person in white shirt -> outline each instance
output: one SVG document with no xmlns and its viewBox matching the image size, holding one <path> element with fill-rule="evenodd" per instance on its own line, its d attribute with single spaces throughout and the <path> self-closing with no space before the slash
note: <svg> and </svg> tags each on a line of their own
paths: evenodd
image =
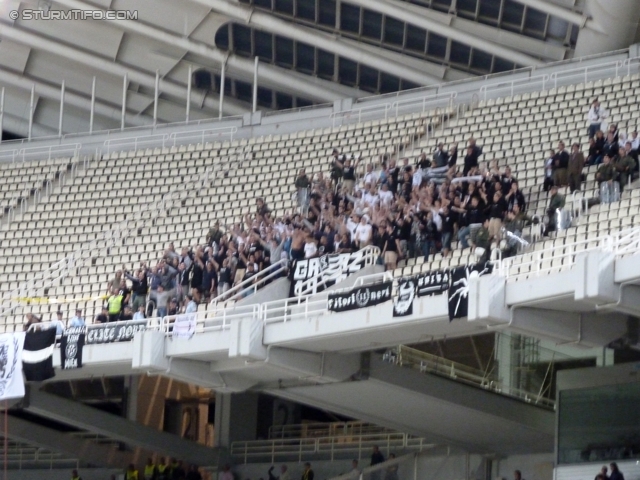
<svg viewBox="0 0 640 480">
<path fill-rule="evenodd" d="M 363 215 L 358 225 L 355 230 L 355 240 L 359 247 L 362 248 L 370 244 L 372 235 L 372 227 L 368 223 L 368 219 L 366 215 Z"/>
<path fill-rule="evenodd" d="M 417 168 L 413 174 L 412 179 L 412 189 L 419 188 L 422 182 L 423 178 L 422 170 L 421 168 Z"/>
<path fill-rule="evenodd" d="M 81 308 L 76 310 L 76 314 L 69 322 L 69 327 L 73 328 L 80 327 L 84 327 L 86 323 L 84 318 L 82 316 L 82 312 Z M 142 306 L 143 308 L 144 310 L 144 306 Z"/>
<path fill-rule="evenodd" d="M 304 248 L 305 259 L 308 259 L 314 257 L 317 253 L 317 247 L 316 242 L 312 235 L 311 234 L 307 234 L 306 242 Z"/>
<path fill-rule="evenodd" d="M 197 312 L 198 307 L 196 302 L 193 299 L 192 295 L 188 294 L 187 298 L 189 301 L 186 306 L 185 313 L 190 314 L 188 313 L 193 313 Z"/>
<path fill-rule="evenodd" d="M 390 192 L 387 184 L 386 183 L 381 186 L 380 192 L 379 190 L 378 195 L 378 196 L 382 205 L 390 206 L 393 200 L 393 196 L 392 192 Z"/>
<path fill-rule="evenodd" d="M 548 192 L 553 185 L 554 184 L 553 179 L 553 167 L 555 152 L 554 150 L 549 150 L 549 155 L 545 161 L 545 175 L 543 187 L 544 191 Z"/>
<path fill-rule="evenodd" d="M 366 205 L 367 203 L 369 207 L 373 207 L 379 203 L 379 200 L 378 195 L 374 186 L 372 186 L 368 191 L 364 192 L 363 196 L 363 200 Z"/>
<path fill-rule="evenodd" d="M 63 311 L 59 311 L 55 314 L 57 315 L 56 319 L 52 320 L 51 325 L 52 323 L 52 328 L 55 327 L 56 329 L 56 336 L 60 336 L 63 334 L 64 330 L 64 323 L 62 319 L 63 315 Z"/>
<path fill-rule="evenodd" d="M 587 117 L 588 121 L 588 132 L 589 138 L 593 138 L 597 131 L 601 129 L 601 125 L 607 116 L 606 111 L 601 105 L 597 98 L 593 101 Z"/>
<path fill-rule="evenodd" d="M 378 178 L 378 174 L 373 169 L 373 165 L 368 163 L 367 168 L 367 172 L 365 175 L 364 180 L 365 186 L 368 182 L 372 186 L 377 184 Z"/>
</svg>

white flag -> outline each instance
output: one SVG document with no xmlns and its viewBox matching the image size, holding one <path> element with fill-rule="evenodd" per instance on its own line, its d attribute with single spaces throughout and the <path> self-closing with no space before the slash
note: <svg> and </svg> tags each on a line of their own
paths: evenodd
<svg viewBox="0 0 640 480">
<path fill-rule="evenodd" d="M 190 338 L 194 335 L 196 327 L 196 313 L 190 313 L 188 314 L 183 314 L 177 315 L 173 324 L 173 329 L 172 334 L 173 338 Z"/>
<path fill-rule="evenodd" d="M 0 334 L 0 400 L 5 400 L 25 397 L 25 388 L 22 371 L 22 356 L 25 333 L 19 332 L 17 333 L 10 333 Z"/>
</svg>

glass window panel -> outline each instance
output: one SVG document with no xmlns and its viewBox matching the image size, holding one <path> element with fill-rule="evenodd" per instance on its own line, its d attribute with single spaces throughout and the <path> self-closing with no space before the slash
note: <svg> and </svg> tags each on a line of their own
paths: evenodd
<svg viewBox="0 0 640 480">
<path fill-rule="evenodd" d="M 511 24 L 519 27 L 521 25 L 524 12 L 524 5 L 517 3 L 512 0 L 505 0 L 503 9 L 502 22 Z"/>
<path fill-rule="evenodd" d="M 293 0 L 275 0 L 275 9 L 277 12 L 284 13 L 289 15 L 293 15 L 294 10 L 293 6 L 294 6 Z"/>
<path fill-rule="evenodd" d="M 311 46 L 297 42 L 296 47 L 296 70 L 303 71 L 309 73 L 314 73 L 315 69 L 315 48 Z"/>
<path fill-rule="evenodd" d="M 294 48 L 292 40 L 287 38 L 276 36 L 276 63 L 283 66 L 289 67 L 293 66 L 293 52 Z"/>
<path fill-rule="evenodd" d="M 340 58 L 339 63 L 339 78 L 340 82 L 346 85 L 355 86 L 357 82 L 357 63 L 350 60 L 344 58 Z"/>
<path fill-rule="evenodd" d="M 234 24 L 233 27 L 233 43 L 236 54 L 237 53 L 244 56 L 252 56 L 251 45 L 251 29 L 242 25 Z"/>
<path fill-rule="evenodd" d="M 427 50 L 427 54 L 439 58 L 445 58 L 447 46 L 447 40 L 446 38 L 433 33 L 429 33 L 428 38 Z"/>
<path fill-rule="evenodd" d="M 400 79 L 392 75 L 385 73 L 381 73 L 380 86 L 380 93 L 389 93 L 398 91 L 400 87 Z"/>
<path fill-rule="evenodd" d="M 378 70 L 364 65 L 360 65 L 360 81 L 359 88 L 371 92 L 378 92 Z"/>
<path fill-rule="evenodd" d="M 258 86 L 258 105 L 268 108 L 272 108 L 272 90 Z"/>
<path fill-rule="evenodd" d="M 319 16 L 318 20 L 321 25 L 325 25 L 329 26 L 334 27 L 336 22 L 336 0 L 320 0 L 319 5 Z"/>
<path fill-rule="evenodd" d="M 456 7 L 458 15 L 468 18 L 472 17 L 475 18 L 477 4 L 477 0 L 457 0 Z"/>
<path fill-rule="evenodd" d="M 404 23 L 395 19 L 391 18 L 387 16 L 385 19 L 385 34 L 384 41 L 389 44 L 402 46 L 404 38 Z"/>
<path fill-rule="evenodd" d="M 416 27 L 412 25 L 407 25 L 407 31 L 406 48 L 412 50 L 420 52 L 425 52 L 427 34 L 426 30 Z"/>
<path fill-rule="evenodd" d="M 296 13 L 297 17 L 315 22 L 316 14 L 316 0 L 297 0 L 297 6 Z"/>
<path fill-rule="evenodd" d="M 490 72 L 492 63 L 492 55 L 489 54 L 476 49 L 474 49 L 472 53 L 471 66 L 473 69 L 485 72 Z"/>
<path fill-rule="evenodd" d="M 318 61 L 317 74 L 324 78 L 332 78 L 334 74 L 335 62 L 335 58 L 334 54 L 327 52 L 323 50 L 317 50 Z"/>
<path fill-rule="evenodd" d="M 452 41 L 451 47 L 450 60 L 453 63 L 464 65 L 468 65 L 470 56 L 471 48 L 458 42 Z"/>
<path fill-rule="evenodd" d="M 370 11 L 365 9 L 363 12 L 363 16 L 362 33 L 364 36 L 378 40 L 381 40 L 382 32 L 382 15 L 377 12 Z"/>
<path fill-rule="evenodd" d="M 248 102 L 252 102 L 252 85 L 248 83 L 236 80 L 236 97 L 241 100 Z"/>
<path fill-rule="evenodd" d="M 293 97 L 289 95 L 281 93 L 276 93 L 276 108 L 280 110 L 290 109 L 293 108 Z"/>
<path fill-rule="evenodd" d="M 269 9 L 273 8 L 272 7 L 272 0 L 254 0 L 253 3 L 256 7 L 257 6 Z"/>
<path fill-rule="evenodd" d="M 500 10 L 500 1 L 494 0 L 480 0 L 479 13 L 480 16 L 486 17 L 497 20 L 499 16 Z"/>
<path fill-rule="evenodd" d="M 269 62 L 273 62 L 273 48 L 272 35 L 269 33 L 256 30 L 254 32 L 255 51 L 255 55 Z"/>
<path fill-rule="evenodd" d="M 508 71 L 513 70 L 515 67 L 514 63 L 497 57 L 494 60 L 494 65 L 493 72 L 496 73 Z"/>
<path fill-rule="evenodd" d="M 297 98 L 296 101 L 297 107 L 300 108 L 311 106 L 313 105 L 313 102 L 307 99 L 299 98 Z"/>
<path fill-rule="evenodd" d="M 229 48 L 229 32 L 230 24 L 222 26 L 216 33 L 215 40 L 215 45 L 219 48 L 226 50 Z"/>
<path fill-rule="evenodd" d="M 342 2 L 341 7 L 341 29 L 345 31 L 355 33 L 359 33 L 360 19 L 360 8 L 356 6 L 353 6 Z"/>
<path fill-rule="evenodd" d="M 541 12 L 532 9 L 528 9 L 525 18 L 525 29 L 536 32 L 542 33 L 545 31 L 547 15 Z"/>
</svg>

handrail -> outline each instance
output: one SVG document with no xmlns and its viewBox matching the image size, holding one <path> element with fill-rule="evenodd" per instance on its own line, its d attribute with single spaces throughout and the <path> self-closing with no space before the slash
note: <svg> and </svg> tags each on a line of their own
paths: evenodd
<svg viewBox="0 0 640 480">
<path fill-rule="evenodd" d="M 369 455 L 372 447 L 378 445 L 387 449 L 414 450 L 420 451 L 436 446 L 422 438 L 399 432 L 388 432 L 390 433 L 355 435 L 350 437 L 340 436 L 317 437 L 310 439 L 305 438 L 244 441 L 231 442 L 230 455 L 237 457 L 242 457 L 245 463 L 252 457 L 269 457 L 272 464 L 278 458 L 282 457 L 299 456 L 300 461 L 312 454 L 323 454 L 328 455 L 332 461 L 337 453 L 356 453 L 359 458 Z"/>
<path fill-rule="evenodd" d="M 317 292 L 317 288 L 325 285 L 329 282 L 337 280 L 341 274 L 340 271 L 338 276 L 327 276 L 323 278 L 322 271 L 318 276 L 312 277 L 301 283 L 295 292 L 297 296 L 303 296 L 308 294 Z M 364 263 L 363 267 L 374 265 L 380 255 L 380 249 L 372 245 L 369 245 L 359 251 L 363 254 L 362 260 Z"/>
<path fill-rule="evenodd" d="M 542 406 L 548 408 L 555 408 L 555 399 L 543 397 L 541 391 L 531 392 L 516 388 L 510 385 L 505 385 L 500 378 L 480 370 L 425 352 L 401 345 L 395 349 L 395 355 L 386 355 L 387 359 L 397 365 L 416 368 L 422 373 L 430 373 L 452 378 L 460 382 L 476 386 L 497 393 L 521 399 L 528 403 Z"/>
<path fill-rule="evenodd" d="M 139 145 L 151 143 L 156 143 L 155 138 L 160 137 L 157 139 L 162 141 L 162 147 L 164 147 L 167 140 L 169 140 L 169 134 L 155 134 L 146 136 L 134 137 L 118 138 L 105 140 L 103 145 L 106 147 L 106 153 L 109 154 L 111 153 L 111 147 L 114 146 L 121 147 L 129 145 L 133 145 L 133 150 L 136 150 Z"/>
<path fill-rule="evenodd" d="M 537 275 L 559 269 L 558 265 L 552 265 L 553 262 L 562 260 L 562 267 L 567 267 L 573 265 L 575 261 L 575 255 L 579 252 L 587 252 L 602 249 L 613 252 L 617 256 L 640 252 L 640 227 L 635 227 L 611 234 L 604 235 L 594 238 L 581 240 L 566 244 L 559 248 L 555 246 L 532 252 L 532 259 L 524 262 L 522 256 L 510 257 L 497 262 L 498 267 L 493 273 L 502 276 L 508 280 L 531 274 Z M 527 266 L 531 267 L 528 272 L 514 274 L 510 271 L 512 266 Z M 549 262 L 545 267 L 542 262 Z"/>
<path fill-rule="evenodd" d="M 288 259 L 282 259 L 277 262 L 272 264 L 266 269 L 261 271 L 250 279 L 245 280 L 229 289 L 224 293 L 212 299 L 209 303 L 209 308 L 215 308 L 220 301 L 225 303 L 242 298 L 244 294 L 254 293 L 258 290 L 259 286 L 263 285 L 265 282 L 274 278 L 286 271 L 288 266 Z M 279 268 L 273 268 L 279 266 Z"/>
<path fill-rule="evenodd" d="M 173 144 L 174 148 L 179 137 L 183 140 L 190 139 L 190 138 L 199 139 L 201 144 L 205 144 L 205 138 L 212 137 L 220 137 L 229 136 L 229 140 L 232 141 L 234 136 L 237 131 L 237 127 L 233 126 L 229 127 L 222 127 L 210 129 L 196 130 L 181 132 L 174 132 L 170 135 L 169 140 L 173 140 Z"/>
<path fill-rule="evenodd" d="M 243 318 L 259 318 L 260 305 L 254 304 L 250 305 L 230 308 L 226 307 L 216 308 L 211 310 L 196 312 L 190 315 L 195 315 L 195 333 L 202 333 L 214 331 L 221 331 L 228 330 L 231 326 L 232 321 L 239 320 Z M 180 314 L 176 315 L 163 317 L 159 324 L 159 330 L 167 336 L 173 335 L 173 325 L 176 318 L 191 314 Z"/>
<path fill-rule="evenodd" d="M 53 153 L 73 152 L 72 158 L 78 158 L 82 145 L 78 143 L 68 144 L 46 146 L 38 146 L 22 148 L 16 153 L 17 157 L 22 156 L 22 164 L 26 161 L 26 156 L 39 155 L 42 150 L 42 153 L 48 153 L 47 161 L 51 159 Z M 15 156 L 13 161 L 15 164 Z"/>
<path fill-rule="evenodd" d="M 297 424 L 275 425 L 269 427 L 268 439 L 301 438 L 323 436 L 323 437 L 339 435 L 344 436 L 351 436 L 364 433 L 387 433 L 391 431 L 390 429 L 358 420 L 353 421 L 322 423 L 323 422 Z"/>
</svg>

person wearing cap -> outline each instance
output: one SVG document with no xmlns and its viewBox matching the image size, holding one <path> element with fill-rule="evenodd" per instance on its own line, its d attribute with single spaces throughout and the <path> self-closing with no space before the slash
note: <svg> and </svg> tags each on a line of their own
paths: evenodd
<svg viewBox="0 0 640 480">
<path fill-rule="evenodd" d="M 69 327 L 73 328 L 84 327 L 86 324 L 85 320 L 82 316 L 82 310 L 80 309 L 76 309 L 75 315 L 70 319 L 69 323 Z"/>
</svg>

